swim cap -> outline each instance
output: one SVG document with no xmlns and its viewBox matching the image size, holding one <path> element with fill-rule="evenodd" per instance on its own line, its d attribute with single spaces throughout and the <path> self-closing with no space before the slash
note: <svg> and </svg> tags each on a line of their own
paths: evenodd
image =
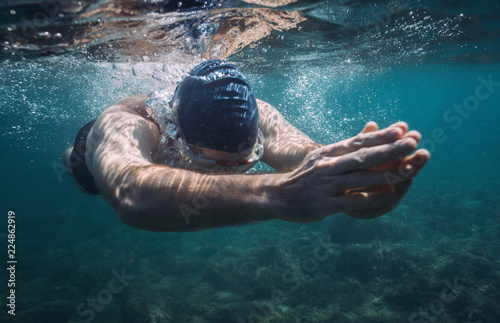
<svg viewBox="0 0 500 323">
<path fill-rule="evenodd" d="M 234 65 L 222 60 L 208 60 L 194 67 L 176 88 L 172 102 L 173 109 L 176 116 L 178 124 L 187 143 L 205 148 L 232 153 L 240 153 L 254 146 L 257 139 L 259 117 L 256 99 L 244 75 Z"/>
</svg>

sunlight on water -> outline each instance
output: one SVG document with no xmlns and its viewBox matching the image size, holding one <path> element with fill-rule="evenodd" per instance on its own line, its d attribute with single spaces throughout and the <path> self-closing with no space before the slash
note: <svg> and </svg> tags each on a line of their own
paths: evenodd
<svg viewBox="0 0 500 323">
<path fill-rule="evenodd" d="M 156 88 L 173 88 L 180 79 L 192 66 L 194 62 L 188 64 L 130 63 L 93 62 L 66 57 L 55 57 L 38 61 L 16 62 L 9 66 L 0 67 L 0 72 L 3 77 L 0 83 L 0 99 L 3 107 L 15 107 L 15 109 L 1 110 L 4 121 L 2 125 L 2 140 L 14 146 L 27 142 L 33 144 L 25 146 L 29 149 L 50 150 L 54 142 L 50 139 L 58 136 L 61 129 L 75 128 L 91 119 L 95 118 L 109 105 L 127 96 L 149 92 Z M 44 142 L 44 145 L 37 144 L 33 143 Z M 74 74 L 78 77 L 67 77 Z"/>
</svg>

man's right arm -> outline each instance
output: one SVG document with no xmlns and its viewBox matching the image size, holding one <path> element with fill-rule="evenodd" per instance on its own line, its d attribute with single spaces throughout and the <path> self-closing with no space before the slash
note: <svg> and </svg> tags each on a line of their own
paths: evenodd
<svg viewBox="0 0 500 323">
<path fill-rule="evenodd" d="M 133 97 L 122 101 L 104 111 L 92 128 L 87 145 L 87 156 L 89 168 L 95 179 L 101 193 L 117 212 L 123 222 L 134 227 L 156 231 L 186 231 L 241 224 L 277 218 L 280 210 L 280 200 L 277 195 L 277 185 L 279 176 L 257 175 L 237 175 L 209 174 L 154 164 L 151 157 L 155 152 L 160 134 L 157 126 L 145 117 L 144 97 Z"/>
</svg>

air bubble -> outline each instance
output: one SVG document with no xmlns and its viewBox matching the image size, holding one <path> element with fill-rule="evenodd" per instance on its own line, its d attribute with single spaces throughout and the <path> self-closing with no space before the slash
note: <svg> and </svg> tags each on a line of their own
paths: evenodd
<svg viewBox="0 0 500 323">
<path fill-rule="evenodd" d="M 41 38 L 50 38 L 51 36 L 51 34 L 47 31 L 43 32 L 41 32 L 37 33 L 37 36 Z"/>
</svg>

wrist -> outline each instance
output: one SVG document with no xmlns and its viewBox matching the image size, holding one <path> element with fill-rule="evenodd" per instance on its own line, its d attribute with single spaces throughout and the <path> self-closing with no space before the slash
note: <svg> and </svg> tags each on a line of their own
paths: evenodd
<svg viewBox="0 0 500 323">
<path fill-rule="evenodd" d="M 284 186 L 284 181 L 286 177 L 284 173 L 277 173 L 265 175 L 265 184 L 263 185 L 264 191 L 265 200 L 264 202 L 266 206 L 265 208 L 265 212 L 261 213 L 264 218 L 261 220 L 280 220 L 283 218 L 283 214 L 287 204 L 284 198 L 284 194 L 283 190 Z"/>
<path fill-rule="evenodd" d="M 305 149 L 305 153 L 304 157 L 311 152 L 318 149 L 323 147 L 324 145 L 319 143 L 313 142 L 311 142 Z"/>
<path fill-rule="evenodd" d="M 286 210 L 289 203 L 286 198 L 287 195 L 285 191 L 286 185 L 285 186 L 286 180 L 289 174 L 285 173 L 277 173 L 269 176 L 271 180 L 266 185 L 268 208 L 267 213 L 266 211 L 267 220 L 271 220 L 276 219 L 283 220 L 287 212 Z"/>
</svg>

